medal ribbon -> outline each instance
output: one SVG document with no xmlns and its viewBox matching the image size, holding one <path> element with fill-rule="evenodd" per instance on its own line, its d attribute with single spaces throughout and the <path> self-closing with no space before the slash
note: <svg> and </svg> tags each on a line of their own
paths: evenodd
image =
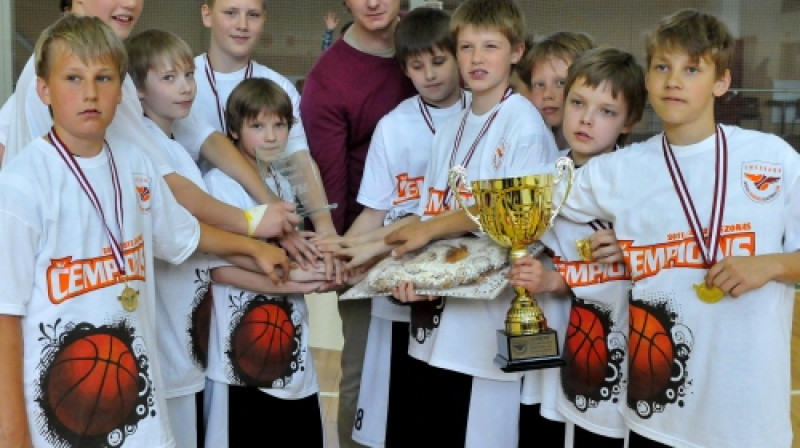
<svg viewBox="0 0 800 448">
<path fill-rule="evenodd" d="M 421 96 L 418 96 L 418 106 L 421 114 L 431 133 L 435 135 L 436 133 L 434 122 L 428 106 L 423 100 Z M 466 96 L 462 91 L 461 96 L 462 110 L 466 109 Z"/>
<path fill-rule="evenodd" d="M 227 128 L 224 117 L 225 113 L 225 107 L 222 103 L 217 89 L 214 71 L 207 54 L 204 56 L 206 64 L 205 67 L 205 73 L 213 94 L 216 98 L 218 117 L 220 125 L 221 125 L 222 133 L 227 135 Z M 253 65 L 252 60 L 248 60 L 243 79 L 247 79 L 253 76 Z"/>
<path fill-rule="evenodd" d="M 121 243 L 114 235 L 107 223 L 102 207 L 97 195 L 74 156 L 67 148 L 57 135 L 53 127 L 48 135 L 51 142 L 84 191 L 87 197 L 96 210 L 106 230 L 114 260 L 123 279 L 127 279 L 123 252 Z M 123 234 L 122 229 L 123 218 L 122 195 L 116 166 L 110 146 L 104 140 L 104 144 L 108 151 L 108 160 L 115 197 L 115 219 L 120 237 L 121 239 Z"/>
<path fill-rule="evenodd" d="M 608 229 L 613 228 L 613 224 L 611 223 L 606 223 L 602 221 L 598 220 L 594 220 L 594 221 L 588 223 L 588 224 L 594 231 L 598 231 L 602 229 Z"/>
<path fill-rule="evenodd" d="M 478 145 L 487 132 L 500 110 L 504 101 L 512 95 L 513 91 L 510 87 L 506 89 L 500 102 L 484 123 L 461 164 L 466 170 Z M 451 169 L 455 164 L 455 160 L 461 141 L 469 112 L 465 112 L 456 135 L 453 148 L 451 154 L 449 166 Z M 451 193 L 449 183 L 443 195 L 443 204 L 449 204 Z"/>
<path fill-rule="evenodd" d="M 701 254 L 706 268 L 710 268 L 716 261 L 721 233 L 726 194 L 726 189 L 728 157 L 727 143 L 725 134 L 718 124 L 715 133 L 716 154 L 714 194 L 708 235 L 703 235 L 702 226 L 671 146 L 664 134 L 662 138 L 662 150 L 676 191 L 679 197 L 684 212 L 697 244 L 701 250 Z"/>
</svg>

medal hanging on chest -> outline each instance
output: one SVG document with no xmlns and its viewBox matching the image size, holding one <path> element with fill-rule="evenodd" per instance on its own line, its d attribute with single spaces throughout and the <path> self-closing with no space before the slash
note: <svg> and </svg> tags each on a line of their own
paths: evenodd
<svg viewBox="0 0 800 448">
<path fill-rule="evenodd" d="M 725 204 L 727 180 L 728 156 L 727 142 L 724 132 L 718 124 L 715 131 L 715 180 L 710 221 L 707 235 L 704 233 L 698 215 L 673 151 L 665 135 L 662 138 L 662 150 L 677 194 L 703 260 L 705 268 L 708 269 L 716 263 L 719 248 Z M 693 285 L 697 295 L 700 300 L 707 303 L 716 303 L 724 297 L 724 291 L 716 286 L 709 288 L 704 281 Z"/>
<path fill-rule="evenodd" d="M 123 236 L 123 220 L 122 193 L 117 170 L 111 149 L 107 142 L 103 142 L 108 152 L 108 160 L 115 200 L 114 215 L 119 235 L 119 240 L 113 233 L 107 222 L 98 196 L 74 156 L 59 138 L 53 127 L 47 137 L 82 188 L 90 202 L 94 207 L 105 228 L 110 245 L 111 252 L 117 268 L 124 285 L 122 292 L 118 298 L 124 310 L 134 312 L 138 308 L 139 300 L 139 292 L 129 286 L 121 240 Z"/>
</svg>

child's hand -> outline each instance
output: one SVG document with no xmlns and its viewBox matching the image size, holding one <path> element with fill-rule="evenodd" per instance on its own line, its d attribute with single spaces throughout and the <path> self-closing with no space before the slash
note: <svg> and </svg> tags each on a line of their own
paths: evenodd
<svg viewBox="0 0 800 448">
<path fill-rule="evenodd" d="M 323 256 L 322 252 L 315 245 L 308 241 L 316 235 L 312 232 L 304 232 L 292 231 L 279 239 L 280 246 L 285 249 L 289 256 L 299 264 L 302 269 L 312 269 Z"/>
<path fill-rule="evenodd" d="M 280 284 L 284 282 L 290 270 L 290 262 L 286 253 L 283 249 L 268 243 L 256 240 L 251 241 L 257 245 L 251 256 L 260 269 L 276 284 Z"/>
<path fill-rule="evenodd" d="M 384 255 L 391 250 L 381 240 L 373 242 L 349 247 L 346 246 L 334 252 L 335 257 L 345 261 L 344 269 L 348 271 L 359 267 L 368 265 L 370 267 L 376 263 Z"/>
<path fill-rule="evenodd" d="M 421 221 L 414 221 L 388 234 L 384 239 L 385 244 L 390 245 L 398 245 L 391 252 L 392 256 L 397 257 L 401 256 L 409 252 L 420 248 L 426 245 L 430 242 L 431 238 L 425 231 L 425 222 Z"/>
<path fill-rule="evenodd" d="M 319 261 L 316 266 L 313 266 L 308 269 L 292 266 L 292 267 L 288 274 L 288 281 L 303 282 L 319 282 L 328 280 L 327 279 L 324 265 Z"/>
<path fill-rule="evenodd" d="M 300 216 L 294 213 L 296 205 L 281 201 L 272 203 L 267 206 L 261 205 L 247 211 L 254 215 L 252 219 L 258 219 L 259 220 L 253 232 L 251 232 L 253 236 L 260 238 L 275 238 L 294 231 L 295 227 L 299 224 L 301 220 Z M 265 206 L 266 210 L 260 211 Z"/>
<path fill-rule="evenodd" d="M 761 287 L 771 280 L 777 277 L 777 273 L 780 269 L 780 256 L 776 255 L 746 256 L 734 256 L 724 258 L 709 269 L 706 275 L 706 285 L 710 287 L 717 286 L 730 296 L 736 298 L 747 292 Z"/>
<path fill-rule="evenodd" d="M 424 301 L 432 301 L 437 299 L 437 296 L 425 296 L 416 294 L 414 284 L 409 282 L 405 282 L 399 286 L 392 289 L 392 294 L 399 302 L 408 303 Z"/>
<path fill-rule="evenodd" d="M 328 12 L 325 17 L 324 19 L 325 21 L 325 25 L 327 30 L 331 31 L 335 30 L 339 23 L 339 20 L 335 12 Z"/>
<path fill-rule="evenodd" d="M 614 263 L 624 261 L 624 254 L 617 240 L 616 235 L 613 229 L 602 229 L 595 232 L 590 238 L 590 242 L 592 253 L 592 260 L 604 263 Z"/>
<path fill-rule="evenodd" d="M 514 262 L 507 276 L 511 284 L 515 287 L 521 287 L 532 293 L 542 292 L 544 284 L 544 277 L 547 271 L 539 260 L 527 256 L 519 259 Z"/>
</svg>

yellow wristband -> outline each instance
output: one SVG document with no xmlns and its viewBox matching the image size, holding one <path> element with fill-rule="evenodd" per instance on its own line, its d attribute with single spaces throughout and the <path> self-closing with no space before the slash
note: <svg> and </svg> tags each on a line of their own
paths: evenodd
<svg viewBox="0 0 800 448">
<path fill-rule="evenodd" d="M 247 224 L 247 236 L 252 237 L 255 233 L 258 226 L 267 208 L 267 205 L 260 205 L 247 210 L 243 210 Z"/>
</svg>

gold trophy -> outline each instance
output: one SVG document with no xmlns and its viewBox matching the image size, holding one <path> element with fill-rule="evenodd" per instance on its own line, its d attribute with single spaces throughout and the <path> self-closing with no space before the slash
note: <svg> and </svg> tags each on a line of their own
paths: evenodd
<svg viewBox="0 0 800 448">
<path fill-rule="evenodd" d="M 554 209 L 552 201 L 552 189 L 567 175 L 566 199 L 572 184 L 574 166 L 572 160 L 562 156 L 556 163 L 556 174 L 535 174 L 518 177 L 473 181 L 470 188 L 479 211 L 477 217 L 470 212 L 460 195 L 454 193 L 460 205 L 471 219 L 477 223 L 480 229 L 499 245 L 510 248 L 510 263 L 528 254 L 528 246 L 537 241 L 552 224 L 563 202 Z M 556 331 L 548 328 L 546 318 L 536 301 L 524 288 L 514 287 L 516 293 L 505 319 L 505 330 L 497 330 L 498 354 L 493 361 L 504 371 L 509 372 L 562 366 L 564 362 L 560 355 Z M 466 186 L 466 171 L 461 165 L 451 168 L 448 179 L 451 191 L 458 192 L 459 183 Z"/>
</svg>

